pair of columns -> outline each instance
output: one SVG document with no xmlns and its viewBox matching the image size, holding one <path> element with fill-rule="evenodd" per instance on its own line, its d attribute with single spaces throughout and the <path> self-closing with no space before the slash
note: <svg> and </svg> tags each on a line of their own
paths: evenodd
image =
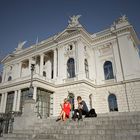
<svg viewBox="0 0 140 140">
<path fill-rule="evenodd" d="M 55 79 L 57 75 L 57 51 L 55 48 L 53 51 L 54 55 L 52 56 L 54 56 L 53 61 L 53 78 Z M 44 62 L 44 53 L 40 54 L 40 63 L 39 74 L 43 76 L 43 72 Z M 22 67 L 21 69 L 22 63 L 21 61 L 19 64 L 18 62 L 19 71 L 17 73 L 20 78 L 21 76 L 21 71 Z M 5 67 L 3 71 L 2 82 L 4 82 L 5 81 L 6 69 Z M 29 62 L 29 71 L 31 68 L 32 59 L 30 57 Z"/>
<path fill-rule="evenodd" d="M 54 56 L 53 61 L 53 79 L 55 79 L 57 75 L 57 51 L 55 48 L 53 51 L 54 53 L 53 58 Z M 43 71 L 44 61 L 44 54 L 41 54 L 40 57 L 40 75 L 43 75 Z"/>
<path fill-rule="evenodd" d="M 18 112 L 19 110 L 20 112 L 20 106 L 21 94 L 21 90 L 18 90 L 14 91 L 14 97 L 12 111 Z M 5 113 L 6 106 L 8 93 L 2 93 L 1 101 L 0 106 L 0 113 Z M 37 88 L 38 87 L 34 87 L 33 98 L 36 102 Z"/>
</svg>

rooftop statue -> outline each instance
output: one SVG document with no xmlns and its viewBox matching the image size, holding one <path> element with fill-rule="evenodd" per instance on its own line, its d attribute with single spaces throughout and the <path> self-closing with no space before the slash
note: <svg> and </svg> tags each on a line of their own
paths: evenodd
<svg viewBox="0 0 140 140">
<path fill-rule="evenodd" d="M 118 18 L 116 22 L 118 23 L 127 22 L 128 22 L 128 17 L 127 19 L 126 15 L 122 15 L 119 19 Z"/>
<path fill-rule="evenodd" d="M 72 18 L 71 16 L 69 22 L 68 20 L 69 26 L 68 24 L 69 29 L 71 27 L 81 27 L 81 25 L 78 20 L 81 16 L 82 15 L 75 15 L 77 16 L 73 15 Z"/>
<path fill-rule="evenodd" d="M 20 42 L 19 41 L 18 46 L 19 47 L 15 48 L 17 52 L 18 51 L 22 50 L 24 45 L 27 41 L 22 41 L 24 42 Z"/>
</svg>

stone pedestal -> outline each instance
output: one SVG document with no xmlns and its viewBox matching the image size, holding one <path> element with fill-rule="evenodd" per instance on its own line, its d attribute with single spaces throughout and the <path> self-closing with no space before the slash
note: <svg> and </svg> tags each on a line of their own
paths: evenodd
<svg viewBox="0 0 140 140">
<path fill-rule="evenodd" d="M 22 130 L 27 129 L 27 128 L 35 123 L 37 119 L 36 115 L 34 109 L 35 111 L 35 100 L 31 99 L 30 100 L 26 100 L 24 104 L 24 108 L 23 113 L 20 117 L 15 117 L 14 128 L 14 130 Z"/>
</svg>

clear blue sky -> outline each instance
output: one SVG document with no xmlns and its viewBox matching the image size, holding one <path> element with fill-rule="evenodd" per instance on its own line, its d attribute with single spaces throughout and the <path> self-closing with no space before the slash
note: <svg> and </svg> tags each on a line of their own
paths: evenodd
<svg viewBox="0 0 140 140">
<path fill-rule="evenodd" d="M 65 29 L 68 23 L 69 16 L 80 14 L 83 16 L 80 19 L 81 24 L 91 33 L 94 33 L 102 30 L 110 26 L 116 18 L 117 18 L 122 14 L 126 14 L 130 22 L 134 27 L 140 39 L 140 0 L 0 0 L 0 57 L 12 52 L 17 46 L 18 42 L 22 41 L 27 40 L 26 48 L 30 46 L 30 45 L 35 43 L 37 37 L 38 35 L 39 41 L 46 39 L 50 36 L 62 31 Z"/>
</svg>

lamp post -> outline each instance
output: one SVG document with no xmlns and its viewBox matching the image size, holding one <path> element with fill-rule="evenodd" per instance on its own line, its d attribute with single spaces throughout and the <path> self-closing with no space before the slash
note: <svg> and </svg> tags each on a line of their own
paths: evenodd
<svg viewBox="0 0 140 140">
<path fill-rule="evenodd" d="M 32 99 L 33 97 L 33 89 L 34 91 L 33 87 L 33 83 L 32 85 L 33 81 L 33 73 L 35 68 L 35 64 L 34 61 L 31 65 L 31 81 L 29 89 L 28 98 L 28 99 Z"/>
</svg>

